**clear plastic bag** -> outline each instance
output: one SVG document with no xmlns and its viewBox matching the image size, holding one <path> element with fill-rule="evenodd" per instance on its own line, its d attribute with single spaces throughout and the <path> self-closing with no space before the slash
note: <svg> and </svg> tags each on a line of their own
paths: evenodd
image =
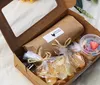
<svg viewBox="0 0 100 85">
<path fill-rule="evenodd" d="M 60 55 L 63 54 L 66 57 L 67 60 L 65 61 L 68 62 L 71 64 L 70 66 L 74 66 L 72 67 L 74 72 L 75 72 L 75 68 L 77 69 L 77 68 L 83 68 L 85 66 L 85 61 L 82 55 L 80 54 L 81 48 L 80 45 L 78 43 L 74 42 L 72 44 L 70 44 L 71 43 L 71 39 L 69 38 L 65 41 L 64 45 L 60 44 L 59 41 L 55 40 L 56 41 L 56 44 L 53 44 L 53 46 L 55 46 L 57 50 L 59 50 L 59 53 L 55 52 L 56 54 Z M 74 68 L 74 67 L 76 67 Z M 70 45 L 69 44 L 70 44 Z M 68 45 L 69 45 L 69 46 Z M 67 67 L 68 67 L 68 66 Z"/>
<path fill-rule="evenodd" d="M 85 64 L 86 64 L 84 59 L 82 55 L 79 53 L 75 53 L 72 55 L 71 56 L 70 58 L 72 63 L 76 68 L 84 68 Z"/>
<path fill-rule="evenodd" d="M 38 76 L 43 77 L 41 78 L 45 78 L 46 82 L 50 84 L 51 85 L 55 84 L 56 83 L 58 79 L 63 80 L 69 77 L 69 76 L 73 76 L 73 74 L 74 74 L 76 70 L 75 69 L 71 64 L 69 59 L 68 59 L 63 55 L 61 56 L 51 57 L 51 58 L 43 62 L 41 66 L 38 67 L 36 71 Z"/>
<path fill-rule="evenodd" d="M 57 42 L 52 44 L 54 47 L 55 45 L 56 50 L 60 51 L 58 52 L 55 51 L 56 54 L 59 55 L 64 55 L 65 59 L 65 63 L 67 70 L 66 68 L 67 72 L 68 77 L 69 76 L 73 75 L 76 71 L 76 69 L 72 63 L 71 60 L 71 56 L 72 52 L 67 48 L 68 46 L 71 42 L 71 38 L 69 38 L 65 41 L 64 45 L 60 44 L 61 43 L 57 40 L 54 41 Z"/>
<path fill-rule="evenodd" d="M 75 42 L 73 42 L 73 43 L 68 46 L 68 47 L 71 52 L 69 52 L 69 55 L 71 60 L 73 64 L 76 68 L 83 68 L 85 65 L 86 64 L 84 59 L 83 55 L 80 54 L 81 50 L 81 47 L 79 43 Z"/>
</svg>

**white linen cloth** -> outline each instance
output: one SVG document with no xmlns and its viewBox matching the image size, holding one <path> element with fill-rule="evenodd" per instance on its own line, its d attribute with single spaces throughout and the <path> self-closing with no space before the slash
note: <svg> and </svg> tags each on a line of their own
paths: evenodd
<svg viewBox="0 0 100 85">
<path fill-rule="evenodd" d="M 30 81 L 21 74 L 21 72 L 20 72 L 14 67 L 13 60 L 13 54 L 8 46 L 1 33 L 0 34 L 0 85 L 33 85 Z M 72 84 L 73 85 L 100 85 L 100 61 L 99 59 L 96 63 L 79 78 L 77 78 L 79 79 Z M 97 5 L 99 6 L 93 5 L 85 0 L 83 0 L 84 2 L 84 9 L 85 9 L 95 17 L 95 19 L 90 19 L 86 18 L 88 21 L 96 27 L 97 27 L 100 32 L 100 16 L 99 18 L 100 13 L 99 11 L 100 7 L 100 3 Z M 77 12 L 74 8 L 72 9 Z"/>
<path fill-rule="evenodd" d="M 23 2 L 19 0 L 14 0 L 11 2 L 6 6 L 2 9 L 2 11 L 11 28 L 17 38 L 19 36 L 27 30 L 36 23 L 40 20 L 55 8 L 57 7 L 57 4 L 55 0 L 38 0 L 33 3 L 28 2 L 26 3 Z"/>
</svg>

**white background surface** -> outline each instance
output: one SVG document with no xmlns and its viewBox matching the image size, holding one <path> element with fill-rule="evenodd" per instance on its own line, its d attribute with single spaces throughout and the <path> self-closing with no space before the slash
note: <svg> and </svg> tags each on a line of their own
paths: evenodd
<svg viewBox="0 0 100 85">
<path fill-rule="evenodd" d="M 15 68 L 13 62 L 14 64 L 13 59 L 13 54 L 8 46 L 1 33 L 0 34 L 0 85 L 34 85 L 28 80 L 26 79 L 28 78 L 26 78 Z M 73 85 L 100 85 L 100 74 L 99 76 L 100 72 L 100 60 L 96 63 L 88 70 L 75 82 L 74 81 Z M 84 7 L 85 5 L 84 9 L 88 10 L 88 12 L 92 14 L 95 18 L 94 20 L 88 19 L 87 20 L 89 21 L 96 27 L 100 30 L 100 16 L 99 18 L 100 13 L 99 8 L 100 10 L 100 2 L 98 6 L 94 5 L 94 7 L 92 4 L 85 2 L 85 0 L 83 0 L 84 2 Z"/>
</svg>

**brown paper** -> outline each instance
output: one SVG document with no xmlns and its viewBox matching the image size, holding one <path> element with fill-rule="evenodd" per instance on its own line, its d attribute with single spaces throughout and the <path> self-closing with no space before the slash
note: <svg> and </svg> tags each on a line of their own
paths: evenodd
<svg viewBox="0 0 100 85">
<path fill-rule="evenodd" d="M 48 30 L 39 36 L 38 37 L 27 44 L 26 43 L 25 48 L 28 50 L 32 50 L 30 51 L 36 52 L 39 47 L 42 46 L 45 51 L 49 51 L 52 52 L 53 50 L 52 46 L 50 45 L 54 42 L 56 42 L 54 40 L 49 43 L 48 44 L 44 38 L 43 40 L 43 37 L 57 28 L 59 28 L 63 30 L 64 32 L 64 34 L 63 34 L 56 39 L 62 44 L 65 44 L 63 43 L 67 40 L 66 39 L 70 38 L 74 39 L 81 35 L 83 33 L 84 29 L 84 27 L 72 16 L 68 16 L 64 18 L 52 27 Z M 48 38 L 49 40 L 49 37 Z"/>
</svg>

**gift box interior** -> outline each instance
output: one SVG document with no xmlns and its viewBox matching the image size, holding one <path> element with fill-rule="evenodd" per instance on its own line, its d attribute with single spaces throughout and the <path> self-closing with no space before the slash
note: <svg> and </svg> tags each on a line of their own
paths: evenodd
<svg viewBox="0 0 100 85">
<path fill-rule="evenodd" d="M 26 67 L 23 63 L 23 59 L 22 57 L 25 52 L 25 48 L 24 50 L 23 46 L 32 40 L 37 37 L 41 34 L 45 32 L 45 31 L 49 29 L 53 26 L 58 22 L 60 21 L 67 16 L 71 15 L 72 16 L 79 22 L 83 25 L 84 29 L 84 31 L 81 36 L 80 36 L 76 39 L 80 39 L 81 37 L 82 36 L 86 34 L 95 34 L 99 36 L 100 36 L 100 32 L 97 30 L 82 17 L 76 13 L 68 9 L 69 8 L 75 5 L 76 1 L 77 0 L 56 0 L 58 5 L 57 8 L 56 8 L 46 16 L 37 23 L 34 25 L 29 29 L 21 35 L 19 37 L 15 37 L 15 36 L 7 22 L 2 13 L 1 11 L 0 14 L 0 28 L 7 42 L 14 54 L 14 59 L 15 67 L 19 69 L 34 85 L 47 85 L 47 83 L 42 79 L 35 74 L 33 73 L 27 68 Z M 88 62 L 85 67 L 76 73 L 73 77 L 68 80 L 66 80 L 66 82 L 61 83 L 61 85 L 65 85 L 66 83 L 66 85 L 70 84 L 76 79 L 87 69 L 100 57 L 98 55 L 96 58 L 91 61 L 93 62 Z M 12 1 L 10 0 L 0 0 L 0 10 L 9 3 Z M 84 56 L 86 56 L 85 54 Z"/>
</svg>

